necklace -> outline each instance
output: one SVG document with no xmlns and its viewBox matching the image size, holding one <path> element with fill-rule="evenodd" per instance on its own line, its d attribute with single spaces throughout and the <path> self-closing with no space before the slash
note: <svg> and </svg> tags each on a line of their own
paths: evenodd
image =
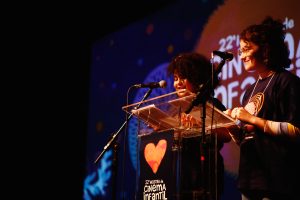
<svg viewBox="0 0 300 200">
<path fill-rule="evenodd" d="M 252 91 L 249 99 L 248 100 L 248 105 L 250 101 L 250 100 L 252 97 L 257 85 L 259 80 L 260 80 L 260 77 L 259 77 L 256 82 L 254 87 Z M 272 75 L 272 76 L 264 89 L 262 93 L 263 95 L 264 93 L 268 87 L 275 74 L 275 71 Z"/>
<path fill-rule="evenodd" d="M 275 72 L 272 70 L 270 70 L 265 76 L 261 77 L 263 76 L 259 75 L 259 79 L 261 80 L 264 78 L 262 77 L 266 78 L 272 76 Z"/>
</svg>

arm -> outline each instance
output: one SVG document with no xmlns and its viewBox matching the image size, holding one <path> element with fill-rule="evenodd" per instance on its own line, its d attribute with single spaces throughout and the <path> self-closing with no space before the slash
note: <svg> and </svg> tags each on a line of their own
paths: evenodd
<svg viewBox="0 0 300 200">
<path fill-rule="evenodd" d="M 252 125 L 263 131 L 268 134 L 273 135 L 280 135 L 284 134 L 289 136 L 290 137 L 295 137 L 300 136 L 300 129 L 290 123 L 286 122 L 277 122 L 269 120 L 266 120 L 252 115 L 248 112 L 242 107 L 237 107 L 239 108 L 234 108 L 231 113 L 231 117 Z"/>
<path fill-rule="evenodd" d="M 289 135 L 291 137 L 295 137 L 300 136 L 300 129 L 297 127 L 287 122 L 277 122 L 268 120 L 264 120 L 266 121 L 264 127 L 264 131 L 265 133 L 269 133 L 274 135 L 285 134 Z"/>
</svg>

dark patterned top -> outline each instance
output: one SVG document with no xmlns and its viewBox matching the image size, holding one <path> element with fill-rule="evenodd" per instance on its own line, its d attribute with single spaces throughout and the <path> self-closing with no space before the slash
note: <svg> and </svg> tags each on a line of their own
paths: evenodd
<svg viewBox="0 0 300 200">
<path fill-rule="evenodd" d="M 299 193 L 300 183 L 300 141 L 299 137 L 289 138 L 288 134 L 274 135 L 265 134 L 262 130 L 257 129 L 254 133 L 252 139 L 244 139 L 240 145 L 240 162 L 239 169 L 238 188 L 244 193 L 255 190 L 264 192 L 278 196 L 300 199 Z M 257 116 L 264 119 L 282 122 L 288 122 L 297 127 L 300 127 L 300 78 L 290 72 L 284 70 L 280 72 L 276 72 L 268 87 L 266 87 L 272 76 L 259 80 L 256 87 L 252 85 L 247 89 L 243 98 L 243 106 L 250 108 L 255 112 Z M 254 87 L 255 90 L 250 100 L 249 99 Z"/>
</svg>

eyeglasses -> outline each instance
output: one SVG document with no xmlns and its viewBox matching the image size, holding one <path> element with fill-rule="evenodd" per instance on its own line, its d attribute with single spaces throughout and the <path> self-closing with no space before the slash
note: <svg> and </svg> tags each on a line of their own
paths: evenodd
<svg viewBox="0 0 300 200">
<path fill-rule="evenodd" d="M 238 53 L 240 57 L 242 53 L 247 53 L 251 50 L 253 49 L 250 47 L 245 47 L 247 48 L 244 48 L 240 49 L 242 48 L 238 49 Z"/>
</svg>

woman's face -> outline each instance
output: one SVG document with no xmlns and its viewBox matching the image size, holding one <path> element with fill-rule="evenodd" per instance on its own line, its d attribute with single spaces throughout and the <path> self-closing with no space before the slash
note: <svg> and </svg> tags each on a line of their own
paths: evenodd
<svg viewBox="0 0 300 200">
<path fill-rule="evenodd" d="M 182 91 L 184 92 L 179 92 L 178 95 L 180 97 L 188 96 L 191 93 L 187 92 L 189 91 L 192 92 L 193 92 L 192 84 L 186 79 L 180 78 L 178 74 L 175 71 L 174 76 L 174 81 L 173 85 L 176 91 L 183 89 L 189 90 L 188 91 Z"/>
<path fill-rule="evenodd" d="M 257 70 L 263 66 L 263 63 L 258 60 L 255 55 L 259 49 L 259 47 L 255 44 L 251 42 L 246 41 L 242 39 L 240 41 L 240 48 L 239 52 L 241 60 L 242 60 L 246 71 L 250 71 Z"/>
</svg>

